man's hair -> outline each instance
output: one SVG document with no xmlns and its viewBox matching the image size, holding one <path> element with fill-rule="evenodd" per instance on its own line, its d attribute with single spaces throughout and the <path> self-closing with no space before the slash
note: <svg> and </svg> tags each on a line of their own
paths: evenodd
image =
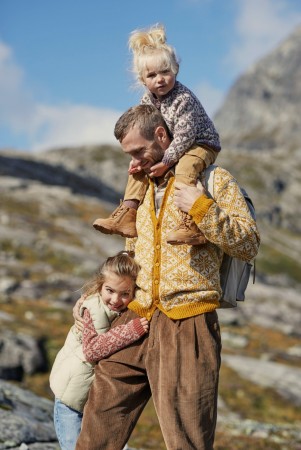
<svg viewBox="0 0 301 450">
<path fill-rule="evenodd" d="M 127 134 L 130 129 L 137 125 L 139 130 L 142 137 L 150 141 L 154 139 L 155 130 L 160 126 L 163 126 L 168 134 L 169 136 L 169 132 L 163 117 L 156 107 L 152 105 L 137 105 L 127 110 L 118 120 L 115 126 L 114 133 L 117 140 L 121 142 Z"/>
</svg>

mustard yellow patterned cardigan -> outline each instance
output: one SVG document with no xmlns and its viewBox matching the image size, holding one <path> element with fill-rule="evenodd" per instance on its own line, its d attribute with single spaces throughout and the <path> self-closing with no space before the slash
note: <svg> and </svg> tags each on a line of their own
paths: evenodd
<svg viewBox="0 0 301 450">
<path fill-rule="evenodd" d="M 126 246 L 128 250 L 134 250 L 137 262 L 142 266 L 137 281 L 137 288 L 135 300 L 130 303 L 129 308 L 139 315 L 150 319 L 157 307 L 171 319 L 182 319 L 214 310 L 219 306 L 219 298 L 221 294 L 219 278 L 219 268 L 222 260 L 223 252 L 247 261 L 255 257 L 258 251 L 260 239 L 256 224 L 252 218 L 236 181 L 226 170 L 219 167 L 215 169 L 214 190 L 214 201 L 203 194 L 194 204 L 190 212 L 194 220 L 209 242 L 204 245 L 195 246 L 167 244 L 166 239 L 167 233 L 180 223 L 181 217 L 178 208 L 173 204 L 174 182 L 174 177 L 170 177 L 164 196 L 158 218 L 156 218 L 154 202 L 154 187 L 152 179 L 143 202 L 138 209 L 137 218 L 137 224 L 138 238 L 127 240 Z"/>
</svg>

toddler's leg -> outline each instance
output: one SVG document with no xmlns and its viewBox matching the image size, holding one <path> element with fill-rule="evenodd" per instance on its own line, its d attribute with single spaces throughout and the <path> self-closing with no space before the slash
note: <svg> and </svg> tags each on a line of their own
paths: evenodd
<svg viewBox="0 0 301 450">
<path fill-rule="evenodd" d="M 207 167 L 215 162 L 217 156 L 217 152 L 209 148 L 202 147 L 194 145 L 191 149 L 186 152 L 180 159 L 178 163 L 175 168 L 175 177 L 176 181 L 192 186 L 196 185 L 198 178 L 201 172 Z"/>
<path fill-rule="evenodd" d="M 175 169 L 175 180 L 190 186 L 195 186 L 199 175 L 206 167 L 214 162 L 217 154 L 214 150 L 205 148 L 198 146 L 194 146 L 184 154 L 180 159 Z M 196 245 L 203 244 L 207 242 L 205 237 L 189 215 L 181 211 L 182 217 L 182 221 L 179 226 L 169 233 L 167 237 L 167 242 L 172 245 L 182 245 L 180 244 Z"/>
<path fill-rule="evenodd" d="M 147 180 L 145 172 L 140 172 L 129 176 L 124 198 L 124 200 L 115 211 L 111 214 L 109 218 L 104 219 L 100 218 L 93 223 L 93 227 L 104 234 L 117 234 L 126 237 L 137 237 L 136 222 L 136 215 L 139 204 L 143 200 L 147 187 Z"/>
</svg>

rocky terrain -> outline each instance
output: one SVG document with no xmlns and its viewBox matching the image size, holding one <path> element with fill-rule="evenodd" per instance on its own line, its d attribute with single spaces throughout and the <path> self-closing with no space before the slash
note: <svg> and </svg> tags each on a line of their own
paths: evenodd
<svg viewBox="0 0 301 450">
<path fill-rule="evenodd" d="M 227 162 L 228 153 L 242 159 L 238 170 L 243 180 L 247 180 L 256 199 L 256 204 L 260 209 L 260 213 L 270 218 L 273 222 L 297 233 L 301 232 L 301 193 L 300 189 L 301 173 L 300 124 L 301 88 L 301 26 L 276 49 L 256 64 L 250 67 L 248 71 L 240 77 L 230 90 L 221 109 L 217 113 L 215 119 L 216 125 L 221 132 L 222 144 L 225 151 L 221 153 Z"/>
<path fill-rule="evenodd" d="M 300 196 L 301 160 L 301 126 L 298 113 L 301 109 L 300 85 L 301 59 L 301 27 L 269 55 L 255 65 L 235 83 L 215 119 L 224 145 L 218 162 L 229 169 L 247 190 L 255 202 L 263 242 L 256 263 L 256 284 L 249 284 L 246 302 L 234 310 L 219 311 L 223 342 L 223 358 L 221 374 L 217 441 L 216 450 L 263 449 L 301 449 L 301 342 L 300 338 L 301 308 L 300 288 L 301 282 Z M 122 248 L 123 239 L 98 233 L 90 226 L 96 217 L 108 215 L 119 202 L 125 185 L 128 160 L 117 147 L 96 146 L 58 149 L 38 154 L 26 154 L 4 149 L 0 152 L 0 325 L 0 449 L 45 450 L 57 448 L 52 422 L 52 395 L 48 386 L 49 369 L 72 321 L 71 310 L 83 284 L 95 271 L 104 258 Z M 165 448 L 152 405 L 148 405 L 135 430 L 130 443 L 135 448 L 160 450 Z"/>
</svg>

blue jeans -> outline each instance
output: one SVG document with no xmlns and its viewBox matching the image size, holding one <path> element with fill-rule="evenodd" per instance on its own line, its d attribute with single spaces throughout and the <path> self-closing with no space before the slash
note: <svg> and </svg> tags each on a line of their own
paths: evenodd
<svg viewBox="0 0 301 450">
<path fill-rule="evenodd" d="M 81 430 L 81 426 L 83 414 L 69 407 L 57 399 L 55 399 L 54 408 L 54 424 L 56 433 L 61 449 L 62 450 L 75 450 L 77 440 Z M 129 450 L 127 443 L 123 450 Z"/>
<path fill-rule="evenodd" d="M 54 423 L 55 429 L 60 446 L 62 450 L 75 450 L 76 444 L 81 428 L 82 418 L 83 414 L 71 408 L 64 404 L 59 400 L 55 398 L 54 411 Z"/>
</svg>

